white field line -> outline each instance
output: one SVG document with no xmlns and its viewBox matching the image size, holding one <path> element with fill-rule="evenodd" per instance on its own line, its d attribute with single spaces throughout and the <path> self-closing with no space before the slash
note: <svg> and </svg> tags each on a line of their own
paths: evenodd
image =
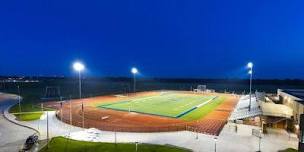
<svg viewBox="0 0 304 152">
<path fill-rule="evenodd" d="M 218 96 L 216 96 L 212 98 L 207 101 L 196 106 L 197 108 L 201 107 L 210 102 Z"/>
<path fill-rule="evenodd" d="M 153 96 L 148 96 L 150 97 L 137 98 L 131 99 L 130 103 L 131 102 L 145 102 L 146 100 L 150 100 L 148 99 L 155 97 Z"/>
<path fill-rule="evenodd" d="M 132 102 L 135 103 L 144 103 L 149 102 L 147 103 L 151 102 L 151 98 L 155 98 L 157 96 L 148 96 L 150 97 L 136 98 L 131 100 L 130 103 Z"/>
<path fill-rule="evenodd" d="M 197 102 L 197 100 L 203 100 L 201 99 L 196 99 L 196 100 L 192 100 L 191 102 L 184 105 L 179 106 L 173 109 L 173 110 L 178 111 L 180 110 L 178 109 L 185 107 L 189 105 L 191 105 L 196 102 Z M 199 105 L 193 107 L 197 107 L 197 108 L 204 105 L 204 103 L 208 104 L 206 103 L 211 102 L 209 101 L 215 98 L 215 97 L 212 98 Z M 208 97 L 203 97 L 203 99 L 207 98 Z"/>
<path fill-rule="evenodd" d="M 182 108 L 186 106 L 191 105 L 195 102 L 197 102 L 197 100 L 202 100 L 203 99 L 196 99 L 196 100 L 192 100 L 190 103 L 183 105 L 182 105 L 178 107 L 182 107 Z M 203 97 L 204 100 L 206 97 Z M 206 101 L 205 100 L 205 102 L 206 102 Z"/>
</svg>

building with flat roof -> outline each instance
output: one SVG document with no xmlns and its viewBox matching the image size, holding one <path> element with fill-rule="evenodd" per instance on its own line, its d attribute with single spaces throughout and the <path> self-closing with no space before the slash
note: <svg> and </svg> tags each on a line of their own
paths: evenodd
<svg viewBox="0 0 304 152">
<path fill-rule="evenodd" d="M 299 127 L 300 115 L 304 113 L 304 89 L 278 89 L 277 94 L 279 98 L 279 101 L 283 104 L 288 106 L 293 109 L 293 114 L 292 118 L 294 121 L 294 122 L 297 129 Z"/>
<path fill-rule="evenodd" d="M 278 89 L 277 93 L 279 97 L 279 99 L 282 103 L 283 104 L 288 106 L 292 108 L 293 110 L 293 120 L 296 132 L 297 132 L 299 139 L 298 151 L 303 152 L 304 152 L 304 89 Z"/>
</svg>

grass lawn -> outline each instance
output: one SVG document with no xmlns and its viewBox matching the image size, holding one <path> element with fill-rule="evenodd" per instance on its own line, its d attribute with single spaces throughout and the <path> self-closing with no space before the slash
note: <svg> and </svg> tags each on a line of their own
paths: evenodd
<svg viewBox="0 0 304 152">
<path fill-rule="evenodd" d="M 55 137 L 50 141 L 49 148 L 48 150 L 45 146 L 40 152 L 84 152 L 82 151 L 89 152 L 95 152 L 99 151 L 108 152 L 134 152 L 135 150 L 135 144 L 127 143 L 118 143 L 115 147 L 115 143 L 102 143 L 92 142 L 78 141 L 69 139 L 62 137 Z M 189 150 L 182 149 L 180 148 L 160 145 L 140 144 L 138 144 L 138 152 L 189 152 Z"/>
<path fill-rule="evenodd" d="M 215 99 L 207 104 L 203 106 L 198 108 L 191 112 L 179 118 L 187 121 L 191 121 L 199 119 L 204 117 L 205 116 L 219 105 L 225 100 L 225 97 L 221 96 L 219 96 L 219 97 Z"/>
<path fill-rule="evenodd" d="M 43 113 L 41 112 L 36 112 L 34 113 L 17 114 L 13 114 L 17 117 L 18 120 L 25 121 L 31 121 L 40 119 L 40 118 Z"/>
<path fill-rule="evenodd" d="M 25 112 L 20 114 L 19 111 L 19 106 L 20 105 L 16 104 L 12 107 L 9 110 L 10 113 L 15 113 L 17 114 L 13 114 L 17 117 L 18 120 L 25 121 L 30 121 L 39 119 L 40 117 L 43 113 L 41 110 L 41 109 L 40 105 L 29 103 L 21 103 L 21 112 Z M 44 108 L 44 111 L 49 110 L 54 110 L 49 108 Z"/>
<path fill-rule="evenodd" d="M 288 149 L 278 151 L 281 152 L 298 152 L 298 150 L 292 148 L 288 148 Z"/>
<path fill-rule="evenodd" d="M 154 96 L 134 98 L 133 100 L 123 101 L 113 103 L 109 104 L 105 104 L 98 107 L 112 109 L 116 110 L 129 111 L 129 109 L 132 111 L 142 113 L 151 114 L 176 118 L 181 114 L 185 112 L 190 110 L 196 106 L 205 102 L 215 97 L 215 96 L 194 95 L 178 93 L 170 93 L 166 94 Z"/>
</svg>

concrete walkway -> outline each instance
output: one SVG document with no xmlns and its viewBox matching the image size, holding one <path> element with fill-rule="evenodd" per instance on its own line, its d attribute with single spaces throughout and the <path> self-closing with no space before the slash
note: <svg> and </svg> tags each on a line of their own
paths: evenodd
<svg viewBox="0 0 304 152">
<path fill-rule="evenodd" d="M 215 147 L 215 143 L 214 136 L 207 135 L 203 134 L 199 134 L 187 131 L 181 131 L 177 132 L 153 133 L 136 133 L 116 132 L 116 142 L 138 142 L 142 143 L 163 144 L 169 144 L 190 149 L 194 151 L 201 152 L 207 152 L 214 151 Z M 234 128 L 235 124 L 227 124 L 217 139 L 217 152 L 237 152 L 235 151 L 249 152 L 258 151 L 258 138 L 251 135 L 252 129 L 260 129 L 252 126 L 242 125 L 238 125 L 238 132 L 236 133 Z M 280 130 L 276 133 L 264 135 L 261 141 L 261 147 L 262 151 L 273 152 L 290 147 L 297 148 L 297 138 L 293 134 L 289 139 L 289 135 L 284 130 Z M 61 136 L 68 136 L 72 133 L 75 134 L 75 132 L 83 131 L 84 129 L 77 127 L 71 126 L 60 121 L 55 117 L 55 112 L 48 112 L 49 116 L 49 131 L 50 137 Z M 21 124 L 30 126 L 40 131 L 42 138 L 46 139 L 46 119 L 42 119 L 44 120 L 40 120 L 29 122 L 20 122 Z M 115 132 L 105 131 L 100 131 L 101 135 L 98 141 L 105 142 L 115 142 Z"/>
<path fill-rule="evenodd" d="M 12 104 L 14 104 L 14 101 L 8 100 L 4 100 L 6 101 L 0 101 L 0 109 L 1 113 L 0 118 L 0 151 L 3 152 L 16 152 L 20 150 L 18 149 L 21 149 L 27 137 L 35 133 L 36 132 L 32 130 L 15 124 L 9 121 L 4 117 L 3 113 L 5 109 Z"/>
</svg>

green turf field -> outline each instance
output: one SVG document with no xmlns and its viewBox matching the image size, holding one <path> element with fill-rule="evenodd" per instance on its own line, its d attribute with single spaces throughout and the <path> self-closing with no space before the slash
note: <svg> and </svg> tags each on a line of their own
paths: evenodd
<svg viewBox="0 0 304 152">
<path fill-rule="evenodd" d="M 108 143 L 92 142 L 78 141 L 69 139 L 62 137 L 56 137 L 51 140 L 49 144 L 49 148 L 45 147 L 40 150 L 40 152 L 96 152 L 98 151 L 103 152 L 135 152 L 135 144 L 133 143 Z M 138 152 L 189 152 L 191 151 L 186 149 L 165 145 L 160 145 L 142 144 L 138 144 Z"/>
<path fill-rule="evenodd" d="M 112 109 L 114 110 L 129 111 L 141 113 L 148 114 L 163 116 L 177 118 L 181 117 L 188 114 L 190 112 L 195 111 L 196 108 L 201 105 L 209 101 L 212 102 L 212 100 L 216 98 L 216 96 L 193 95 L 189 94 L 177 93 L 165 93 L 163 94 L 154 96 L 142 97 L 138 97 L 131 100 L 125 101 L 121 101 L 109 104 L 105 104 L 98 107 L 103 108 Z"/>
<path fill-rule="evenodd" d="M 219 98 L 216 98 L 209 103 L 203 106 L 198 108 L 187 114 L 182 116 L 182 117 L 179 118 L 186 121 L 190 121 L 197 120 L 204 117 L 205 116 L 212 111 L 218 106 L 225 101 L 225 97 L 221 96 L 217 97 Z"/>
</svg>

